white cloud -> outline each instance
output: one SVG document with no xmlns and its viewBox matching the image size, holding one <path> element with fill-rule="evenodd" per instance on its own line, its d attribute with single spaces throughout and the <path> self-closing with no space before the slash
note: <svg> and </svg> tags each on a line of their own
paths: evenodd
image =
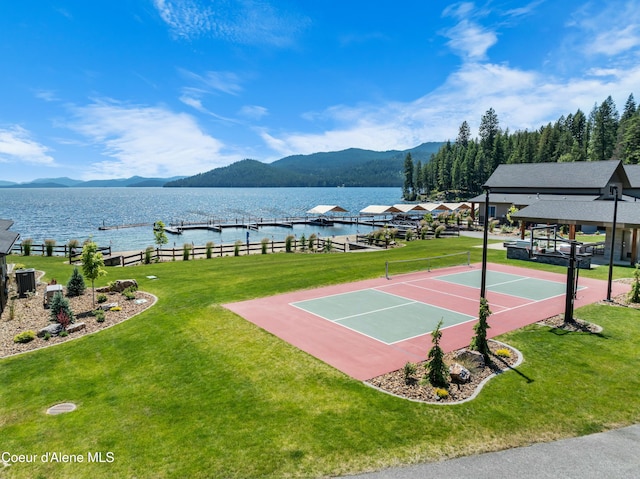
<svg viewBox="0 0 640 479">
<path fill-rule="evenodd" d="M 46 152 L 50 149 L 31 139 L 29 132 L 20 126 L 15 126 L 9 129 L 0 129 L 0 162 L 8 163 L 21 162 L 37 165 L 56 166 L 55 159 Z"/>
<path fill-rule="evenodd" d="M 482 60 L 486 58 L 487 52 L 490 47 L 497 43 L 497 36 L 495 32 L 481 25 L 472 19 L 483 14 L 477 11 L 473 3 L 460 3 L 446 8 L 443 13 L 443 16 L 450 16 L 459 20 L 456 25 L 443 31 L 442 34 L 449 39 L 448 45 L 455 51 L 461 55 L 463 59 L 473 61 Z"/>
<path fill-rule="evenodd" d="M 269 114 L 268 109 L 264 107 L 255 105 L 244 105 L 239 112 L 239 115 L 251 120 L 259 120 Z"/>
<path fill-rule="evenodd" d="M 77 120 L 68 126 L 86 137 L 101 148 L 108 160 L 92 164 L 90 170 L 85 176 L 95 178 L 128 177 L 134 175 L 155 176 L 192 175 L 241 159 L 223 154 L 224 144 L 202 131 L 192 116 L 182 113 L 176 113 L 162 107 L 132 106 L 113 102 L 99 101 L 87 106 L 74 108 Z"/>
<path fill-rule="evenodd" d="M 209 36 L 231 42 L 248 45 L 271 45 L 279 47 L 291 46 L 297 33 L 308 25 L 308 19 L 297 15 L 279 11 L 267 1 L 247 0 L 225 0 L 208 6 L 198 0 L 154 0 L 155 6 L 160 16 L 176 37 L 187 39 Z"/>
</svg>

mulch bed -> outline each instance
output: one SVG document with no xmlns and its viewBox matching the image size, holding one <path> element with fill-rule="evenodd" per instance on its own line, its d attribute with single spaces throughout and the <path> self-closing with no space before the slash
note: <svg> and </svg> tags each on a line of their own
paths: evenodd
<svg viewBox="0 0 640 479">
<path fill-rule="evenodd" d="M 436 393 L 436 389 L 423 379 L 427 373 L 426 367 L 427 361 L 419 363 L 415 374 L 406 381 L 403 370 L 399 370 L 370 379 L 366 383 L 388 393 L 404 398 L 416 401 L 440 404 L 453 404 L 473 398 L 488 379 L 494 375 L 499 374 L 519 364 L 522 358 L 519 352 L 506 344 L 490 340 L 489 345 L 492 362 L 487 364 L 483 369 L 473 369 L 468 367 L 471 372 L 471 378 L 469 382 L 462 384 L 450 383 L 448 390 L 449 396 L 445 398 L 439 398 Z M 455 359 L 460 350 L 445 354 L 444 360 L 448 366 L 459 361 Z M 499 349 L 508 349 L 510 357 L 499 357 L 494 353 Z"/>
</svg>

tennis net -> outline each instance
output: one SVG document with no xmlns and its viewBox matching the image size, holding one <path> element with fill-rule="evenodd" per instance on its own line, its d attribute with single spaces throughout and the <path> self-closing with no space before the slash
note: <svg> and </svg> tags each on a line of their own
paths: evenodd
<svg viewBox="0 0 640 479">
<path fill-rule="evenodd" d="M 470 265 L 470 251 L 467 251 L 423 258 L 418 258 L 403 260 L 385 261 L 385 276 L 388 280 L 393 275 L 423 271 L 430 271 L 439 268 L 463 265 Z"/>
</svg>

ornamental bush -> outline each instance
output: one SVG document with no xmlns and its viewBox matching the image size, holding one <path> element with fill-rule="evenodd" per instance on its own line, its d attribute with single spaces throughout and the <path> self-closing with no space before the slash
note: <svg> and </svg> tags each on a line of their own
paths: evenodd
<svg viewBox="0 0 640 479">
<path fill-rule="evenodd" d="M 30 330 L 17 334 L 12 340 L 16 343 L 27 343 L 35 339 L 36 335 L 34 331 Z"/>
<path fill-rule="evenodd" d="M 60 322 L 60 313 L 62 312 L 68 319 L 70 323 L 73 323 L 75 320 L 73 313 L 70 307 L 69 300 L 63 296 L 61 292 L 56 292 L 53 296 L 50 305 L 50 320 L 54 322 Z"/>
<path fill-rule="evenodd" d="M 433 387 L 444 388 L 448 387 L 448 378 L 449 374 L 448 369 L 444 361 L 444 352 L 439 344 L 442 334 L 440 330 L 444 321 L 441 319 L 436 328 L 432 333 L 433 348 L 428 352 L 427 374 L 427 378 L 429 382 Z"/>
</svg>

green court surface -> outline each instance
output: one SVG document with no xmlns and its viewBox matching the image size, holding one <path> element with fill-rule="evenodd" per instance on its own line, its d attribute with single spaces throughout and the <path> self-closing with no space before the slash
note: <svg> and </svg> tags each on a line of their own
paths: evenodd
<svg viewBox="0 0 640 479">
<path fill-rule="evenodd" d="M 555 282 L 500 272 L 491 271 L 487 271 L 486 285 L 487 291 L 509 295 L 534 301 L 538 301 L 565 294 L 566 292 L 566 283 Z M 459 285 L 480 288 L 481 282 L 481 271 L 476 270 L 466 272 L 451 274 L 433 278 L 435 279 Z"/>
<path fill-rule="evenodd" d="M 471 316 L 435 306 L 394 295 L 371 289 L 357 291 L 293 303 L 291 304 L 296 307 L 380 341 L 389 344 L 429 333 L 435 329 L 439 321 L 443 321 L 443 328 L 475 319 Z"/>
</svg>

